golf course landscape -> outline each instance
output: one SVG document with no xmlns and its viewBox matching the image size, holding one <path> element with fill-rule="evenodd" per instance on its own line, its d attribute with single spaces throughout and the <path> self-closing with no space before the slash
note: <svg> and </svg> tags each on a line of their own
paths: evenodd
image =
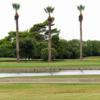
<svg viewBox="0 0 100 100">
<path fill-rule="evenodd" d="M 90 0 L 0 0 L 0 59 L 0 100 L 100 100 L 100 24 L 99 20 L 100 18 L 98 9 L 100 9 L 100 1 Z"/>
<path fill-rule="evenodd" d="M 65 83 L 49 83 L 50 81 L 55 80 L 55 82 L 60 79 L 62 80 L 65 79 L 65 80 L 69 79 L 81 79 L 79 80 L 85 79 L 85 81 L 91 79 L 99 80 L 100 79 L 100 75 L 71 75 L 67 76 L 41 76 L 27 77 L 9 78 L 1 78 L 0 81 L 0 100 L 99 100 L 100 98 L 100 83 L 96 83 L 94 80 L 93 82 L 79 83 L 73 82 L 73 81 L 69 83 L 63 82 Z M 42 69 L 49 67 L 58 68 L 62 66 L 62 68 L 75 69 L 99 69 L 100 67 L 100 57 L 87 57 L 89 58 L 84 58 L 82 61 L 78 59 L 72 60 L 72 59 L 57 61 L 50 62 L 50 63 L 39 60 L 25 61 L 21 61 L 18 63 L 15 62 L 15 59 L 7 58 L 1 58 L 0 67 L 0 69 L 10 69 L 15 68 L 15 69 L 19 68 L 23 68 L 25 69 L 30 68 L 28 69 L 35 68 L 44 68 Z M 31 83 L 32 80 L 38 80 L 39 83 Z M 43 81 L 41 84 L 41 80 L 46 80 L 43 84 Z M 13 60 L 14 61 L 9 61 L 9 60 Z M 21 80 L 22 83 L 20 83 L 20 80 Z M 4 83 L 1 82 L 4 81 Z M 5 61 L 6 59 L 6 63 Z M 19 83 L 17 83 L 18 81 Z"/>
</svg>

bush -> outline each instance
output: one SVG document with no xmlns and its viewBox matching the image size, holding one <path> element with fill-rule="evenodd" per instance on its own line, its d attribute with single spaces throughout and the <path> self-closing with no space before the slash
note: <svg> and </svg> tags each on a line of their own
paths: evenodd
<svg viewBox="0 0 100 100">
<path fill-rule="evenodd" d="M 49 60 L 48 59 L 48 48 L 45 48 L 41 50 L 41 58 L 45 61 Z M 56 55 L 57 55 L 57 53 L 55 49 L 53 48 L 51 48 L 51 50 L 52 60 L 54 60 Z"/>
</svg>

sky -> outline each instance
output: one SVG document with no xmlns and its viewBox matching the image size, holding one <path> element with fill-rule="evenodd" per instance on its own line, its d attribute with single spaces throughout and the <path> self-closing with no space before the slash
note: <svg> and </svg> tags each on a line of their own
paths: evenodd
<svg viewBox="0 0 100 100">
<path fill-rule="evenodd" d="M 47 7 L 47 6 L 51 6 L 55 8 L 55 9 L 52 15 L 51 16 L 55 17 L 55 22 L 54 20 L 55 25 L 60 31 L 60 38 L 63 39 L 71 40 L 72 39 L 78 39 L 80 38 L 79 23 L 78 19 L 79 13 L 78 9 L 77 11 L 77 6 L 81 4 L 85 6 L 85 10 L 83 12 L 83 18 L 84 16 L 83 23 L 83 40 L 100 40 L 100 10 L 99 12 L 100 6 L 100 0 L 0 0 L 0 39 L 1 39 L 8 35 L 8 32 L 16 30 L 14 17 L 15 13 L 14 9 L 12 7 L 12 3 L 18 3 L 20 4 L 20 8 L 18 12 L 19 14 L 19 30 L 22 31 L 28 30 L 35 24 L 40 23 L 46 20 L 48 16 L 43 9 Z"/>
</svg>

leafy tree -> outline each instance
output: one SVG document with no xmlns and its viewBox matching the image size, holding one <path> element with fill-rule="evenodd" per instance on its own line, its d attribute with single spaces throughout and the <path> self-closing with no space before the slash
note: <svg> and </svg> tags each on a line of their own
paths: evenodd
<svg viewBox="0 0 100 100">
<path fill-rule="evenodd" d="M 46 30 L 46 25 L 44 23 L 40 23 L 38 24 L 32 25 L 34 26 L 30 28 L 29 33 L 29 37 L 34 38 L 36 40 L 41 42 L 42 41 L 45 39 L 44 34 L 43 34 Z"/>
<path fill-rule="evenodd" d="M 75 39 L 74 39 L 70 41 L 68 41 L 68 48 L 67 48 L 71 53 L 71 57 L 70 55 L 71 59 L 75 58 L 79 58 L 79 41 Z"/>
<path fill-rule="evenodd" d="M 20 45 L 20 54 L 21 58 L 29 59 L 33 58 L 34 54 L 33 54 L 35 42 L 33 45 L 33 41 L 29 38 L 27 37 L 22 39 L 21 38 Z"/>
<path fill-rule="evenodd" d="M 89 41 L 85 41 L 84 43 L 83 50 L 84 48 L 83 52 L 84 56 L 93 56 L 93 46 L 92 41 L 88 40 Z"/>
<path fill-rule="evenodd" d="M 12 43 L 5 38 L 5 39 L 0 40 L 0 57 L 15 57 L 15 53 Z"/>
<path fill-rule="evenodd" d="M 59 34 L 55 34 L 57 35 L 53 35 L 52 38 L 52 47 L 56 49 L 57 49 L 59 45 L 59 39 L 60 41 L 59 36 Z"/>
<path fill-rule="evenodd" d="M 35 52 L 36 50 L 35 54 L 35 58 L 41 58 L 41 50 L 48 47 L 48 45 L 46 41 L 41 41 L 43 42 L 37 42 L 36 47 L 36 48 Z"/>
<path fill-rule="evenodd" d="M 73 40 L 67 41 L 62 39 L 62 40 L 59 41 L 59 45 L 57 49 L 57 52 L 58 56 L 57 57 L 61 59 L 66 59 L 69 58 L 67 59 L 78 58 L 79 56 L 79 41 L 77 40 Z"/>
<path fill-rule="evenodd" d="M 57 58 L 64 59 L 62 58 L 66 58 L 67 46 L 67 41 L 62 39 L 58 41 L 60 42 L 59 43 L 56 50 L 57 50 Z"/>
<path fill-rule="evenodd" d="M 41 58 L 45 61 L 49 60 L 48 59 L 48 48 L 45 48 L 41 50 Z M 53 48 L 51 48 L 52 54 L 52 60 L 54 60 L 56 56 L 57 53 L 55 49 Z"/>
</svg>

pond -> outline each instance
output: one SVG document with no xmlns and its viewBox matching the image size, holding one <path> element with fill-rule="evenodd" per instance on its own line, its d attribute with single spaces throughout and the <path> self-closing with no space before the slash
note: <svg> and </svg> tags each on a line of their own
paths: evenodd
<svg viewBox="0 0 100 100">
<path fill-rule="evenodd" d="M 63 70 L 65 71 L 55 72 L 41 73 L 0 73 L 0 77 L 19 77 L 32 76 L 46 76 L 55 75 L 53 76 L 62 75 L 100 75 L 100 70 Z"/>
</svg>

